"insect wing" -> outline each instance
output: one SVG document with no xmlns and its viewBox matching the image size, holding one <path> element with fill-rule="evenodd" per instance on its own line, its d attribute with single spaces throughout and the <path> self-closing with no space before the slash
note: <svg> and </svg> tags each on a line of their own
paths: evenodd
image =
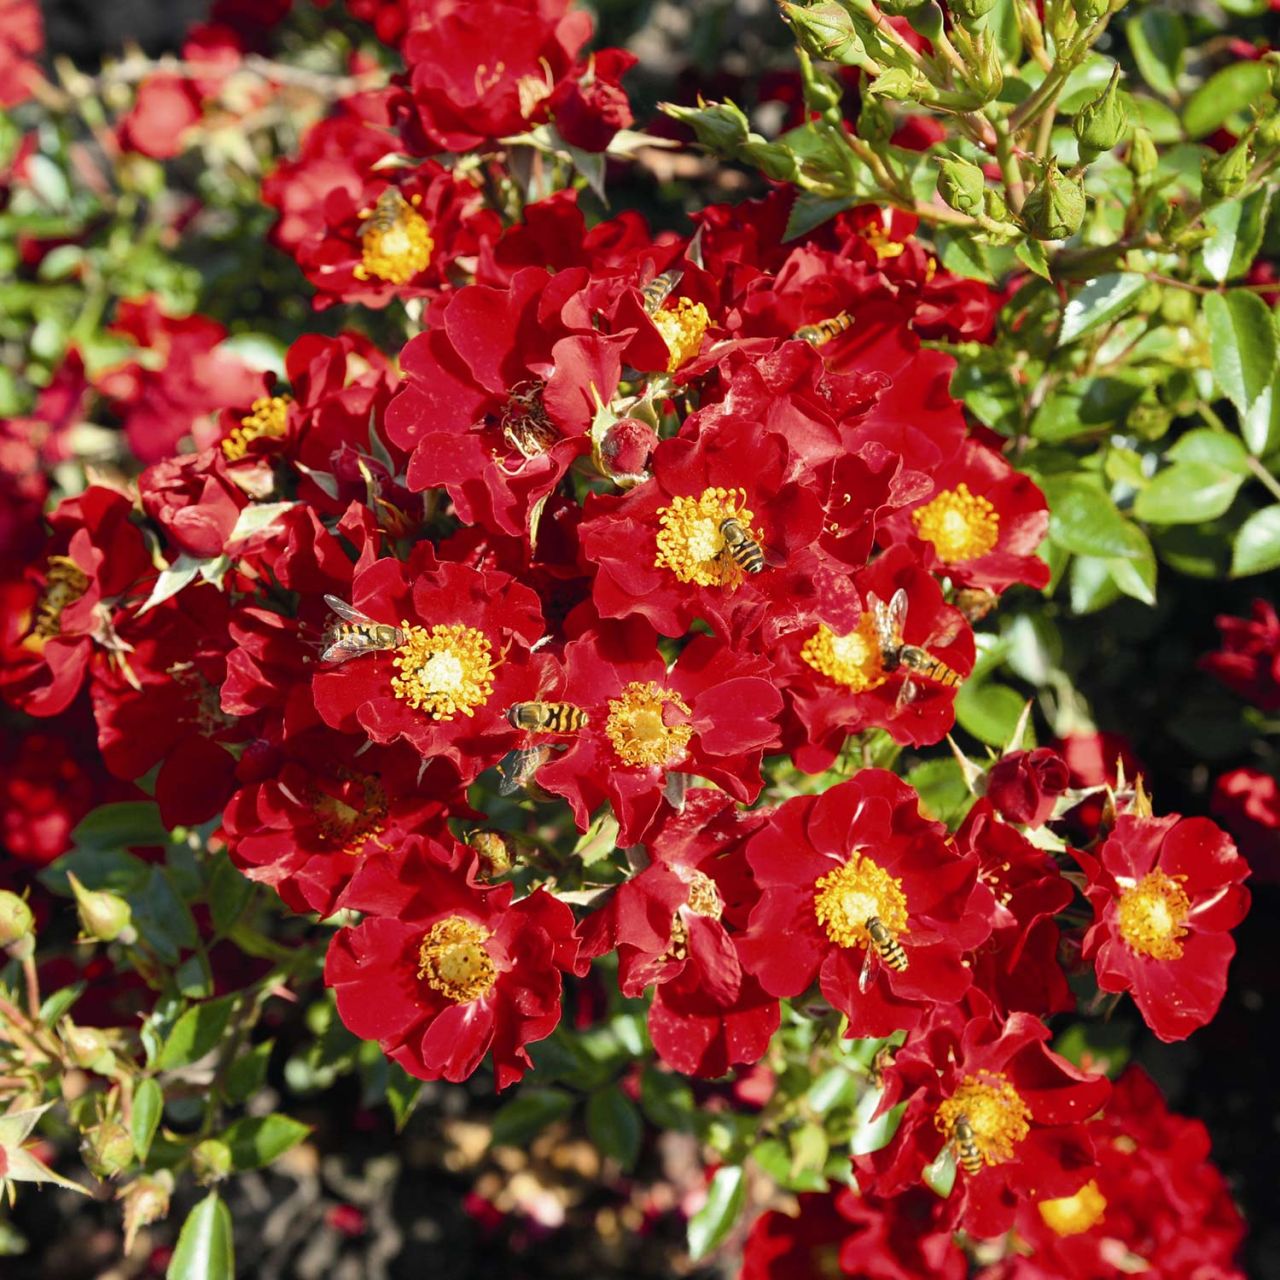
<svg viewBox="0 0 1280 1280">
<path fill-rule="evenodd" d="M 379 625 L 372 619 L 338 597 L 327 593 L 323 599 L 331 611 L 346 622 L 367 625 Z"/>
<path fill-rule="evenodd" d="M 902 683 L 895 701 L 895 711 L 899 712 L 916 699 L 919 694 L 919 686 L 908 676 Z"/>
<path fill-rule="evenodd" d="M 866 948 L 866 954 L 859 974 L 858 985 L 859 992 L 864 994 L 870 989 L 878 963 L 879 957 L 877 949 L 869 939 Z"/>
<path fill-rule="evenodd" d="M 320 656 L 322 662 L 339 664 L 371 652 L 374 648 L 368 637 L 359 632 L 339 635 L 328 643 Z"/>
</svg>

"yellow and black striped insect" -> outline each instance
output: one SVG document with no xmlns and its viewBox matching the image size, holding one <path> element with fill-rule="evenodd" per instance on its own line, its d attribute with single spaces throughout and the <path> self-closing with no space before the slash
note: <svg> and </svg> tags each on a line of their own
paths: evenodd
<svg viewBox="0 0 1280 1280">
<path fill-rule="evenodd" d="M 984 1161 L 968 1117 L 962 1114 L 956 1117 L 953 1128 L 953 1140 L 958 1161 L 962 1169 L 971 1176 L 977 1175 L 983 1169 Z"/>
<path fill-rule="evenodd" d="M 405 211 L 412 208 L 398 187 L 388 186 L 379 195 L 372 210 L 368 210 L 360 215 L 363 221 L 361 232 L 362 237 L 371 233 L 384 233 L 393 229 L 403 218 Z"/>
<path fill-rule="evenodd" d="M 904 972 L 908 967 L 908 956 L 901 944 L 891 930 L 876 915 L 868 918 L 865 925 L 870 941 L 859 977 L 859 990 L 864 993 L 869 989 L 877 958 L 895 972 Z"/>
<path fill-rule="evenodd" d="M 918 691 L 910 676 L 916 676 L 944 687 L 957 687 L 963 682 L 963 676 L 922 647 L 905 643 L 903 637 L 908 603 L 906 591 L 900 587 L 886 604 L 871 593 L 867 597 L 873 613 L 882 667 L 887 674 L 903 668 L 910 674 L 899 691 L 898 702 L 899 707 L 913 700 Z M 948 643 L 956 633 L 953 628 L 930 637 L 929 643 Z"/>
<path fill-rule="evenodd" d="M 506 710 L 506 717 L 512 728 L 533 733 L 548 733 L 561 734 L 578 732 L 589 724 L 589 715 L 575 704 L 567 702 L 528 701 L 513 704 Z"/>
<path fill-rule="evenodd" d="M 793 339 L 802 340 L 816 347 L 827 343 L 849 329 L 854 322 L 854 316 L 845 309 L 834 316 L 809 324 L 803 325 L 792 334 Z"/>
<path fill-rule="evenodd" d="M 652 315 L 658 312 L 679 284 L 683 277 L 683 270 L 670 269 L 658 275 L 640 289 L 646 314 Z"/>
<path fill-rule="evenodd" d="M 398 627 L 390 624 L 378 623 L 336 596 L 324 595 L 325 602 L 340 621 L 335 622 L 326 630 L 321 658 L 323 662 L 341 663 L 368 653 L 395 649 L 404 643 L 404 632 Z"/>
<path fill-rule="evenodd" d="M 724 543 L 724 550 L 744 572 L 754 574 L 761 572 L 765 566 L 765 556 L 762 548 L 750 535 L 740 522 L 730 516 L 720 522 L 719 531 Z"/>
<path fill-rule="evenodd" d="M 498 793 L 503 796 L 511 796 L 532 786 L 538 770 L 554 754 L 551 743 L 540 743 L 529 746 L 513 749 L 497 765 L 500 778 Z M 543 798 L 543 793 L 538 791 L 537 798 Z"/>
</svg>

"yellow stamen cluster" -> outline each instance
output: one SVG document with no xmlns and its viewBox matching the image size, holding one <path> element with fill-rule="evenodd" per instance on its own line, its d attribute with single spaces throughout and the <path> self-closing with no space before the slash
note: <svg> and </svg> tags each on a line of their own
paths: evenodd
<svg viewBox="0 0 1280 1280">
<path fill-rule="evenodd" d="M 620 698 L 609 700 L 609 716 L 603 729 L 621 760 L 630 765 L 655 765 L 669 767 L 681 761 L 693 733 L 691 723 L 668 724 L 664 716 L 669 705 L 685 716 L 691 715 L 690 709 L 677 693 L 651 682 L 631 682 L 624 687 Z"/>
<path fill-rule="evenodd" d="M 1040 1201 L 1037 1205 L 1040 1215 L 1047 1226 L 1060 1236 L 1081 1234 L 1091 1229 L 1103 1218 L 1107 1204 L 1095 1181 L 1091 1180 L 1072 1196 Z"/>
<path fill-rule="evenodd" d="M 687 361 L 697 355 L 710 320 L 709 313 L 704 305 L 686 297 L 680 297 L 651 317 L 668 347 L 669 355 L 667 372 L 674 373 Z"/>
<path fill-rule="evenodd" d="M 990 1166 L 1005 1162 L 1013 1158 L 1015 1148 L 1029 1134 L 1031 1111 L 1003 1072 L 984 1072 L 966 1076 L 954 1093 L 939 1106 L 934 1118 L 935 1125 L 950 1141 L 954 1139 L 957 1120 L 964 1116 L 972 1130 L 974 1142 L 985 1163 Z"/>
<path fill-rule="evenodd" d="M 750 527 L 753 513 L 745 507 L 745 489 L 707 488 L 698 498 L 678 496 L 657 512 L 660 528 L 656 536 L 656 567 L 668 567 L 681 582 L 707 587 L 722 586 L 733 591 L 743 580 L 743 572 L 731 555 L 727 553 L 720 527 L 724 520 L 732 518 L 757 542 L 764 536 Z"/>
<path fill-rule="evenodd" d="M 905 249 L 905 243 L 890 238 L 887 228 L 878 223 L 872 223 L 862 229 L 861 233 L 873 249 L 879 259 L 885 259 L 894 258 L 901 255 Z"/>
<path fill-rule="evenodd" d="M 288 394 L 259 398 L 253 402 L 250 413 L 241 419 L 239 426 L 235 427 L 221 443 L 225 457 L 230 461 L 238 461 L 246 455 L 250 442 L 262 438 L 279 438 L 285 436 L 287 429 L 288 409 L 292 399 Z"/>
<path fill-rule="evenodd" d="M 523 383 L 512 390 L 500 416 L 500 424 L 504 442 L 526 460 L 542 456 L 560 439 L 560 434 L 550 419 L 543 401 L 543 383 Z"/>
<path fill-rule="evenodd" d="M 353 270 L 353 275 L 362 281 L 373 277 L 395 285 L 404 285 L 428 267 L 435 245 L 427 221 L 414 206 L 421 202 L 421 196 L 415 194 L 411 202 L 389 187 L 373 209 L 363 211 L 360 216 L 366 222 L 361 232 L 362 260 Z"/>
<path fill-rule="evenodd" d="M 933 544 L 940 558 L 946 563 L 963 563 L 985 555 L 995 547 L 999 534 L 999 518 L 994 506 L 987 498 L 972 494 L 966 484 L 961 482 L 954 489 L 944 491 L 911 514 L 919 536 Z"/>
<path fill-rule="evenodd" d="M 45 584 L 36 607 L 36 616 L 31 628 L 31 635 L 42 641 L 59 634 L 61 614 L 66 607 L 83 596 L 89 585 L 89 578 L 71 558 L 52 554 L 48 559 Z"/>
<path fill-rule="evenodd" d="M 456 1003 L 467 1003 L 487 995 L 496 982 L 496 967 L 485 945 L 491 934 L 487 929 L 458 915 L 452 915 L 435 923 L 425 936 L 420 947 L 418 977 L 425 980 L 432 988 Z"/>
<path fill-rule="evenodd" d="M 704 873 L 696 870 L 690 873 L 688 897 L 686 903 L 688 910 L 693 914 L 718 920 L 722 917 L 724 903 L 714 881 Z"/>
<path fill-rule="evenodd" d="M 886 681 L 876 629 L 874 615 L 868 612 L 863 614 L 855 630 L 845 635 L 837 635 L 824 624 L 802 646 L 801 657 L 809 665 L 825 676 L 856 694 L 875 689 Z"/>
<path fill-rule="evenodd" d="M 319 833 L 323 840 L 352 855 L 357 854 L 368 839 L 381 833 L 385 827 L 388 810 L 385 789 L 374 775 L 343 771 L 343 780 L 357 784 L 361 793 L 357 807 L 318 787 L 313 787 L 308 797 L 309 806 L 316 817 Z"/>
<path fill-rule="evenodd" d="M 1161 960 L 1177 959 L 1184 951 L 1180 941 L 1188 932 L 1183 923 L 1190 911 L 1190 901 L 1181 885 L 1162 871 L 1152 870 L 1134 885 L 1121 892 L 1118 905 L 1118 923 L 1121 937 L 1135 953 Z"/>
<path fill-rule="evenodd" d="M 213 683 L 192 661 L 181 661 L 169 665 L 165 672 L 175 684 L 179 686 L 190 702 L 187 715 L 202 735 L 211 737 L 235 724 L 236 718 L 223 710 L 221 703 L 221 687 Z"/>
<path fill-rule="evenodd" d="M 847 863 L 820 877 L 814 884 L 814 903 L 817 920 L 832 941 L 843 948 L 870 946 L 870 938 L 866 926 L 868 920 L 875 916 L 897 938 L 908 930 L 908 904 L 900 879 L 892 876 L 869 858 L 854 852 Z"/>
<path fill-rule="evenodd" d="M 460 713 L 468 717 L 492 695 L 494 667 L 490 642 L 480 631 L 460 624 L 438 625 L 428 628 L 401 623 L 405 638 L 392 661 L 402 674 L 390 680 L 395 696 L 438 720 L 447 721 Z"/>
</svg>

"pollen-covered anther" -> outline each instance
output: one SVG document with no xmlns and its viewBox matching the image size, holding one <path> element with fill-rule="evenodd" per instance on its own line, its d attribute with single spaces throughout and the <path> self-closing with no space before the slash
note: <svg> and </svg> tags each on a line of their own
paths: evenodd
<svg viewBox="0 0 1280 1280">
<path fill-rule="evenodd" d="M 543 456 L 562 437 L 550 419 L 543 401 L 543 387 L 541 383 L 525 383 L 511 391 L 498 419 L 504 442 L 526 461 Z"/>
<path fill-rule="evenodd" d="M 343 790 L 341 795 L 317 786 L 312 786 L 307 795 L 307 802 L 317 820 L 318 831 L 324 841 L 351 855 L 358 854 L 367 840 L 380 834 L 385 828 L 388 811 L 385 789 L 377 778 L 372 775 L 344 770 L 340 778 L 358 790 L 356 795 Z"/>
<path fill-rule="evenodd" d="M 479 631 L 461 624 L 435 625 L 430 629 L 405 623 L 401 625 L 406 637 L 392 661 L 402 674 L 391 679 L 394 695 L 437 720 L 448 721 L 458 714 L 473 716 L 476 707 L 484 705 L 493 692 L 493 662 L 490 641 Z"/>
<path fill-rule="evenodd" d="M 1073 1195 L 1038 1202 L 1037 1207 L 1044 1223 L 1060 1237 L 1081 1234 L 1093 1228 L 1104 1216 L 1107 1202 L 1094 1180 L 1090 1180 Z"/>
<path fill-rule="evenodd" d="M 496 966 L 485 945 L 491 935 L 489 930 L 458 915 L 453 915 L 436 922 L 424 937 L 419 953 L 418 977 L 425 980 L 430 987 L 456 1003 L 467 1003 L 487 995 L 496 982 Z"/>
<path fill-rule="evenodd" d="M 707 488 L 698 498 L 673 496 L 670 505 L 657 509 L 660 528 L 656 536 L 657 553 L 654 566 L 669 568 L 681 582 L 707 587 L 720 586 L 733 590 L 744 580 L 743 571 L 727 551 L 721 527 L 725 520 L 733 519 L 757 542 L 764 536 L 750 527 L 754 514 L 745 507 L 745 489 Z"/>
<path fill-rule="evenodd" d="M 285 394 L 255 399 L 252 404 L 250 413 L 242 418 L 239 425 L 231 430 L 222 443 L 223 454 L 230 461 L 238 461 L 245 456 L 251 442 L 261 438 L 281 438 L 287 433 L 288 411 L 293 398 Z"/>
<path fill-rule="evenodd" d="M 1030 1130 L 1031 1111 L 1004 1073 L 983 1071 L 973 1075 L 966 1075 L 954 1093 L 939 1106 L 934 1118 L 935 1126 L 950 1140 L 954 1140 L 957 1121 L 964 1117 L 972 1131 L 973 1141 L 985 1164 L 992 1166 L 1013 1159 L 1015 1149 L 1027 1136 Z"/>
<path fill-rule="evenodd" d="M 31 635 L 43 641 L 59 634 L 61 614 L 66 607 L 83 596 L 89 585 L 89 578 L 71 558 L 52 554 L 48 559 L 45 585 L 37 604 Z"/>
<path fill-rule="evenodd" d="M 869 858 L 854 852 L 847 863 L 818 878 L 814 885 L 814 904 L 817 921 L 826 931 L 831 941 L 842 947 L 867 947 L 871 941 L 866 925 L 870 919 L 877 918 L 896 939 L 908 930 L 908 904 L 900 879 L 894 877 Z"/>
<path fill-rule="evenodd" d="M 434 243 L 427 221 L 414 206 L 422 198 L 416 195 L 411 202 L 389 187 L 374 208 L 362 211 L 360 216 L 364 223 L 361 233 L 362 257 L 352 273 L 357 279 L 366 280 L 373 277 L 395 285 L 404 285 L 427 268 L 432 258 Z"/>
<path fill-rule="evenodd" d="M 1183 888 L 1176 880 L 1160 870 L 1153 870 L 1131 887 L 1121 890 L 1118 906 L 1118 924 L 1121 937 L 1134 952 L 1160 960 L 1178 959 L 1184 951 L 1180 941 L 1188 932 L 1183 923 L 1190 911 L 1190 902 Z"/>
<path fill-rule="evenodd" d="M 801 656 L 805 662 L 824 676 L 856 693 L 868 692 L 885 683 L 886 679 L 873 614 L 864 613 L 855 629 L 844 635 L 838 635 L 824 624 L 819 624 L 818 630 L 802 645 Z"/>
<path fill-rule="evenodd" d="M 669 724 L 667 715 L 691 716 L 691 710 L 677 693 L 651 682 L 628 682 L 619 698 L 610 700 L 608 718 L 603 729 L 618 756 L 627 764 L 670 767 L 682 759 L 694 730 L 688 719 Z"/>
<path fill-rule="evenodd" d="M 704 873 L 696 870 L 689 873 L 689 886 L 686 907 L 692 914 L 718 920 L 722 917 L 724 902 L 714 881 Z"/>
<path fill-rule="evenodd" d="M 704 305 L 686 297 L 680 297 L 650 317 L 664 339 L 669 352 L 667 372 L 673 373 L 690 359 L 697 355 L 710 320 L 709 313 Z"/>
<path fill-rule="evenodd" d="M 999 516 L 992 502 L 983 496 L 972 494 L 966 484 L 961 482 L 955 488 L 941 492 L 929 502 L 911 513 L 919 537 L 933 544 L 939 557 L 946 563 L 964 563 L 987 554 L 996 546 L 999 536 Z"/>
</svg>

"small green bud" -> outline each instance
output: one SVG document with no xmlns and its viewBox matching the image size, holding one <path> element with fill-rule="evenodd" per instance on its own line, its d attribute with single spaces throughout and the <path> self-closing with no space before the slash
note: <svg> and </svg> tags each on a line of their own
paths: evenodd
<svg viewBox="0 0 1280 1280">
<path fill-rule="evenodd" d="M 1167 433 L 1173 421 L 1173 412 L 1154 399 L 1143 399 L 1132 406 L 1126 415 L 1125 422 L 1126 428 L 1141 439 L 1150 440 L 1159 439 Z"/>
<path fill-rule="evenodd" d="M 109 1074 L 116 1062 L 109 1041 L 103 1032 L 95 1028 L 77 1026 L 67 1018 L 61 1028 L 61 1036 L 75 1065 L 85 1070 L 103 1074 Z"/>
<path fill-rule="evenodd" d="M 1045 0 L 1044 19 L 1044 26 L 1056 46 L 1061 49 L 1077 31 L 1077 20 L 1075 11 L 1070 0 Z"/>
<path fill-rule="evenodd" d="M 211 1138 L 202 1141 L 194 1149 L 191 1157 L 193 1174 L 201 1184 L 208 1185 L 223 1180 L 232 1170 L 233 1160 L 230 1148 L 223 1141 Z"/>
<path fill-rule="evenodd" d="M 806 106 L 813 111 L 824 114 L 834 109 L 838 114 L 843 95 L 843 87 L 831 77 L 820 71 L 814 70 L 806 58 L 803 69 L 803 89 Z"/>
<path fill-rule="evenodd" d="M 1128 124 L 1127 112 L 1118 90 L 1120 69 L 1118 64 L 1114 67 L 1110 80 L 1099 95 L 1082 106 L 1071 124 L 1079 145 L 1080 161 L 1086 164 L 1105 152 L 1110 151 L 1121 140 Z"/>
<path fill-rule="evenodd" d="M 21 897 L 7 890 L 0 890 L 0 947 L 9 948 L 19 944 L 27 943 L 34 938 L 34 917 L 26 901 Z"/>
<path fill-rule="evenodd" d="M 1110 6 L 1110 0 L 1074 0 L 1074 8 L 1076 16 L 1080 24 L 1085 25 L 1091 24 L 1099 19 L 1106 13 Z"/>
<path fill-rule="evenodd" d="M 1258 121 L 1254 137 L 1257 144 L 1264 149 L 1272 149 L 1280 147 L 1280 113 L 1273 112 L 1264 118 Z"/>
<path fill-rule="evenodd" d="M 900 68 L 889 68 L 876 77 L 867 87 L 866 92 L 886 99 L 898 101 L 908 101 L 914 99 L 925 86 L 921 79 L 907 70 Z"/>
<path fill-rule="evenodd" d="M 1206 201 L 1228 199 L 1240 193 L 1245 186 L 1253 160 L 1252 153 L 1247 139 L 1242 139 L 1227 152 L 1202 161 L 1202 174 L 1203 196 Z"/>
<path fill-rule="evenodd" d="M 955 20 L 966 26 L 970 26 L 987 16 L 995 6 L 996 0 L 949 0 L 948 9 Z"/>
<path fill-rule="evenodd" d="M 131 1136 L 120 1120 L 113 1117 L 105 1119 L 85 1132 L 81 1149 L 86 1165 L 95 1176 L 102 1179 L 111 1178 L 122 1172 L 133 1163 L 135 1153 Z"/>
<path fill-rule="evenodd" d="M 1001 192 L 994 188 L 988 188 L 985 193 L 985 211 L 987 216 L 996 221 L 1006 222 L 1010 221 L 1010 213 L 1006 202 Z"/>
<path fill-rule="evenodd" d="M 798 169 L 797 157 L 786 145 L 775 142 L 768 142 L 756 135 L 755 140 L 743 144 L 738 150 L 739 158 L 754 165 L 771 180 L 781 182 L 795 181 Z"/>
<path fill-rule="evenodd" d="M 738 148 L 747 142 L 750 134 L 749 123 L 744 113 L 732 102 L 708 103 L 700 99 L 697 107 L 687 107 L 669 103 L 662 104 L 661 109 L 670 117 L 689 126 L 694 132 L 698 142 L 710 150 L 729 155 L 734 154 Z"/>
<path fill-rule="evenodd" d="M 128 944 L 136 940 L 136 932 L 131 923 L 131 908 L 125 900 L 110 892 L 86 890 L 73 873 L 67 873 L 74 894 L 82 930 L 87 937 L 102 942 L 121 941 Z"/>
<path fill-rule="evenodd" d="M 936 42 L 944 29 L 944 16 L 940 5 L 934 0 L 924 0 L 907 9 L 905 16 L 913 30 L 931 42 Z M 956 10 L 954 3 L 950 7 L 954 15 Z"/>
<path fill-rule="evenodd" d="M 784 18 L 790 23 L 798 45 L 811 56 L 824 60 L 856 65 L 866 58 L 866 51 L 849 14 L 842 6 L 833 1 L 810 6 L 788 3 L 782 5 Z"/>
<path fill-rule="evenodd" d="M 1040 240 L 1060 240 L 1075 234 L 1082 224 L 1086 208 L 1086 201 L 1082 182 L 1061 173 L 1055 161 L 1051 161 L 1037 186 L 1026 198 L 1022 211 L 1022 221 L 1031 235 Z"/>
<path fill-rule="evenodd" d="M 863 95 L 858 120 L 858 135 L 866 141 L 881 144 L 888 142 L 894 131 L 894 122 L 891 115 L 881 102 L 871 95 Z"/>
<path fill-rule="evenodd" d="M 174 1183 L 172 1173 L 162 1168 L 155 1173 L 138 1178 L 131 1182 L 118 1193 L 117 1199 L 121 1201 L 124 1209 L 125 1247 L 126 1254 L 131 1253 L 137 1232 L 143 1227 L 161 1220 L 168 1214 Z"/>
<path fill-rule="evenodd" d="M 1134 131 L 1128 153 L 1128 167 L 1137 179 L 1147 178 L 1157 169 L 1159 156 L 1152 136 L 1148 130 L 1138 126 Z"/>
<path fill-rule="evenodd" d="M 1004 83 L 1004 73 L 1002 57 L 996 41 L 987 31 L 980 31 L 972 41 L 972 62 L 967 82 L 981 97 L 984 102 L 992 101 L 1001 93 Z"/>
<path fill-rule="evenodd" d="M 972 162 L 956 157 L 940 160 L 937 190 L 942 200 L 951 208 L 961 213 L 972 216 L 984 211 L 986 186 L 982 170 Z"/>
</svg>

